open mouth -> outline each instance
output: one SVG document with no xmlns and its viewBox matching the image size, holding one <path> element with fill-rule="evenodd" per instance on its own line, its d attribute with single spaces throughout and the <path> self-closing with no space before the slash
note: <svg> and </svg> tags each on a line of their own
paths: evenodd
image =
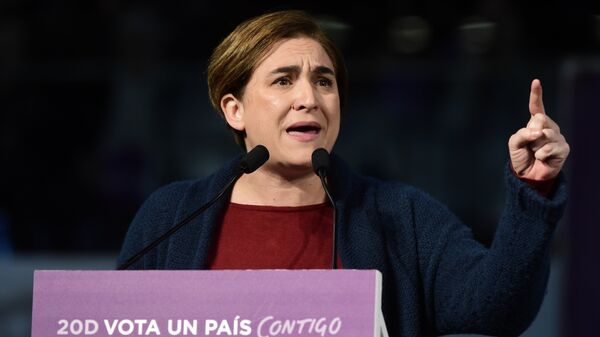
<svg viewBox="0 0 600 337">
<path fill-rule="evenodd" d="M 302 122 L 300 123 L 296 123 L 287 128 L 286 131 L 289 135 L 298 138 L 302 140 L 310 140 L 316 138 L 321 130 L 321 126 L 317 123 L 311 122 L 304 123 L 306 122 Z"/>
<path fill-rule="evenodd" d="M 315 134 L 319 132 L 320 131 L 320 127 L 318 127 L 306 125 L 306 126 L 291 127 L 286 130 L 289 133 L 313 133 Z"/>
</svg>

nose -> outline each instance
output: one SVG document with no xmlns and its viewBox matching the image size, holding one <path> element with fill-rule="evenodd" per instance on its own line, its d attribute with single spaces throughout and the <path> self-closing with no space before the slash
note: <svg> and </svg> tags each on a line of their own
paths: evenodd
<svg viewBox="0 0 600 337">
<path fill-rule="evenodd" d="M 295 89 L 296 89 L 296 93 L 294 101 L 292 105 L 292 109 L 297 111 L 306 110 L 307 112 L 312 110 L 317 107 L 317 94 L 312 84 L 309 80 L 302 80 L 297 83 Z"/>
</svg>

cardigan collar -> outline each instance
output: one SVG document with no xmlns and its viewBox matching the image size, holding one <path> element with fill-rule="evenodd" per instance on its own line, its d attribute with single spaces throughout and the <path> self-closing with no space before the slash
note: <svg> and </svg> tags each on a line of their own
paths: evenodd
<svg viewBox="0 0 600 337">
<path fill-rule="evenodd" d="M 169 269 L 188 269 L 205 268 L 208 260 L 217 231 L 230 200 L 231 188 L 220 200 L 170 238 L 168 242 L 170 254 L 167 258 L 166 264 Z M 193 183 L 185 193 L 177 210 L 174 223 L 179 222 L 199 206 L 207 202 L 217 194 L 233 176 L 243 156 L 241 153 L 208 178 Z M 331 158 L 330 180 L 331 192 L 338 210 L 343 209 L 344 203 L 352 187 L 352 181 L 351 177 L 353 173 L 345 162 L 338 156 L 332 153 Z M 195 254 L 190 254 L 190 246 Z M 185 246 L 187 249 L 178 249 Z"/>
</svg>

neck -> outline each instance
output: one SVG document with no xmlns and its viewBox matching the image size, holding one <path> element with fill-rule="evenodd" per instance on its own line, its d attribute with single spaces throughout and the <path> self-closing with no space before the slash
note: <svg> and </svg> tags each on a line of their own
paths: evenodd
<svg viewBox="0 0 600 337">
<path fill-rule="evenodd" d="M 231 202 L 242 204 L 280 206 L 300 206 L 317 204 L 322 203 L 326 200 L 324 191 L 319 178 L 312 170 L 292 176 L 283 176 L 262 168 L 251 174 L 244 175 L 237 181 L 232 191 Z"/>
</svg>

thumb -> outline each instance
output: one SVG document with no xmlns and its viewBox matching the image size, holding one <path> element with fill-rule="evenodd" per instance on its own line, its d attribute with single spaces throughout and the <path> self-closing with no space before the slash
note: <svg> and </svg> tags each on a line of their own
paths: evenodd
<svg viewBox="0 0 600 337">
<path fill-rule="evenodd" d="M 539 79 L 534 79 L 531 84 L 530 98 L 529 103 L 529 110 L 531 115 L 533 116 L 540 113 L 545 115 L 545 111 L 542 96 L 542 88 L 541 83 Z"/>
</svg>

